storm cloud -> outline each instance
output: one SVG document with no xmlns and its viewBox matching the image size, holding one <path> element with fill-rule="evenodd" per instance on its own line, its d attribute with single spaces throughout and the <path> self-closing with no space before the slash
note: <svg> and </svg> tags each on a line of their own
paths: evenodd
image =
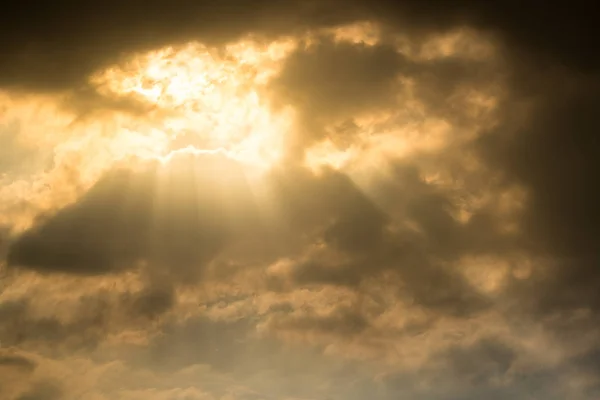
<svg viewBox="0 0 600 400">
<path fill-rule="evenodd" d="M 599 78 L 592 13 L 585 2 L 556 3 L 405 1 L 227 1 L 216 4 L 194 1 L 21 3 L 0 16 L 0 227 L 0 397 L 7 400 L 118 399 L 390 399 L 403 398 L 444 399 L 595 399 L 600 393 L 598 370 L 600 315 L 599 149 L 597 117 Z M 203 45 L 202 64 L 193 64 L 194 54 L 188 44 Z M 141 65 L 145 53 L 154 51 L 154 64 Z M 160 68 L 183 64 L 175 76 Z M 95 79 L 102 73 L 111 78 L 103 87 Z M 182 47 L 192 56 L 173 61 Z M 147 75 L 127 75 L 138 68 Z M 202 148 L 212 138 L 217 147 Z M 270 123 L 282 115 L 285 123 Z"/>
</svg>

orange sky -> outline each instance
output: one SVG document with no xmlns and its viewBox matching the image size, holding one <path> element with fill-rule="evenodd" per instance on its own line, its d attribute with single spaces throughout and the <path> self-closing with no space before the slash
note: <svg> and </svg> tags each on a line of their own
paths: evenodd
<svg viewBox="0 0 600 400">
<path fill-rule="evenodd" d="M 505 20 L 495 6 L 466 2 L 467 6 L 407 1 L 395 7 L 387 2 L 276 2 L 227 0 L 222 7 L 184 1 L 177 7 L 156 2 L 147 5 L 63 6 L 18 11 L 13 18 L 30 20 L 30 25 L 8 24 L 0 30 L 5 58 L 0 65 L 0 400 L 164 400 L 565 399 L 598 398 L 598 298 L 600 254 L 596 194 L 598 75 L 595 60 L 566 45 L 587 29 L 550 8 L 538 32 L 529 27 L 528 10 L 505 5 Z"/>
</svg>

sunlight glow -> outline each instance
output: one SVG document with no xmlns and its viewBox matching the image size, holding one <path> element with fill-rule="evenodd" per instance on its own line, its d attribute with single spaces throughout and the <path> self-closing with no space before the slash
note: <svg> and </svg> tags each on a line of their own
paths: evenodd
<svg viewBox="0 0 600 400">
<path fill-rule="evenodd" d="M 190 146 L 203 150 L 223 149 L 231 156 L 243 162 L 267 167 L 276 162 L 281 155 L 284 140 L 294 117 L 288 109 L 276 114 L 271 111 L 261 92 L 270 76 L 277 72 L 278 63 L 294 46 L 294 41 L 285 41 L 262 45 L 249 41 L 242 41 L 219 52 L 195 42 L 179 48 L 170 47 L 135 57 L 123 65 L 110 68 L 92 77 L 92 83 L 96 85 L 100 93 L 109 96 L 132 96 L 155 107 L 150 119 L 154 122 L 153 128 L 163 130 L 166 143 L 156 157 L 164 157 L 171 151 Z"/>
</svg>

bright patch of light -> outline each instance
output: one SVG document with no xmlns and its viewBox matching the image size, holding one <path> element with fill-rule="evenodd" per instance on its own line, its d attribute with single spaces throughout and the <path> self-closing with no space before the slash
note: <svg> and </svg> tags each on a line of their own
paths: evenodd
<svg viewBox="0 0 600 400">
<path fill-rule="evenodd" d="M 277 114 L 271 111 L 261 93 L 270 76 L 276 73 L 279 62 L 293 47 L 293 42 L 275 42 L 265 47 L 247 40 L 227 47 L 224 51 L 216 51 L 197 43 L 189 44 L 180 48 L 167 48 L 136 57 L 122 66 L 116 66 L 96 75 L 91 79 L 99 91 L 107 95 L 132 95 L 143 101 L 157 106 L 152 117 L 153 128 L 162 130 L 165 139 L 161 145 L 163 149 L 156 156 L 164 156 L 174 149 L 191 146 L 205 150 L 222 149 L 235 158 L 243 162 L 255 165 L 270 166 L 279 159 L 283 150 L 285 134 L 289 132 L 293 117 L 288 109 Z"/>
</svg>

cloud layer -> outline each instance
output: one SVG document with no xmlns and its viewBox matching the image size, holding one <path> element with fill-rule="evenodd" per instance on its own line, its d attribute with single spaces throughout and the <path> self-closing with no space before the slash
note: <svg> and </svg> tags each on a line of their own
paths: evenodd
<svg viewBox="0 0 600 400">
<path fill-rule="evenodd" d="M 203 2 L 70 4 L 19 6 L 1 28 L 0 112 L 0 398 L 11 400 L 108 399 L 480 399 L 594 399 L 600 394 L 598 355 L 600 262 L 596 182 L 600 147 L 597 138 L 598 58 L 589 54 L 592 42 L 590 14 L 576 3 L 566 9 L 474 2 L 407 1 L 398 6 L 392 2 L 245 2 L 233 0 L 211 5 Z M 165 78 L 177 92 L 156 91 L 161 70 L 145 67 L 154 75 L 129 92 L 109 90 L 93 79 L 104 71 L 127 74 L 145 52 L 201 42 L 215 68 L 196 71 L 211 100 L 228 95 L 223 116 L 180 75 Z M 215 127 L 213 142 L 271 140 L 260 145 L 281 156 L 264 167 L 250 164 L 231 148 L 205 150 L 207 127 Z M 284 117 L 286 124 L 273 124 L 265 110 Z"/>
</svg>

